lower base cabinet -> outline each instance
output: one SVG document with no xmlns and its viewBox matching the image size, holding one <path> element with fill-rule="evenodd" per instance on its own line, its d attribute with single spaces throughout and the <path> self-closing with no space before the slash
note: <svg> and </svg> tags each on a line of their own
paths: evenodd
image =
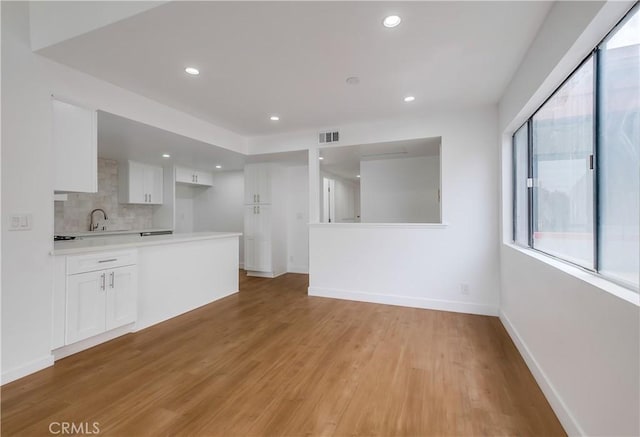
<svg viewBox="0 0 640 437">
<path fill-rule="evenodd" d="M 66 344 L 70 344 L 136 321 L 136 294 L 137 272 L 136 266 L 127 266 L 112 269 L 71 275 L 67 279 L 66 336 Z"/>
<path fill-rule="evenodd" d="M 127 251 L 66 257 L 66 301 L 64 318 L 54 315 L 54 319 L 64 323 L 64 344 L 68 345 L 103 333 L 136 321 L 137 315 L 137 277 L 136 252 Z"/>
</svg>

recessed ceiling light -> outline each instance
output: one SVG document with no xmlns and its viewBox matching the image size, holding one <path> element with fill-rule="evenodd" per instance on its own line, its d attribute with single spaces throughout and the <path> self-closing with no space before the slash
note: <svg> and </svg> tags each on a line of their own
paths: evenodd
<svg viewBox="0 0 640 437">
<path fill-rule="evenodd" d="M 191 75 L 199 75 L 199 71 L 197 68 L 191 67 L 186 67 L 185 70 L 185 72 Z"/>
<path fill-rule="evenodd" d="M 279 121 L 280 119 L 280 117 L 275 115 L 271 116 L 270 115 L 270 120 L 273 121 Z"/>
<path fill-rule="evenodd" d="M 220 165 L 216 165 L 215 167 L 216 169 L 220 169 L 223 167 Z"/>
<path fill-rule="evenodd" d="M 359 84 L 360 80 L 358 77 L 354 76 L 350 77 L 349 76 L 346 80 L 346 83 L 350 85 L 355 85 Z"/>
<path fill-rule="evenodd" d="M 396 15 L 392 15 L 384 18 L 383 23 L 384 27 L 391 28 L 395 27 L 399 25 L 401 21 L 400 17 Z"/>
<path fill-rule="evenodd" d="M 319 160 L 323 160 L 324 159 L 321 155 L 319 158 Z"/>
<path fill-rule="evenodd" d="M 358 175 L 355 176 L 358 178 L 362 177 L 358 174 Z"/>
<path fill-rule="evenodd" d="M 163 154 L 162 157 L 165 158 L 170 158 L 170 155 L 168 154 Z"/>
<path fill-rule="evenodd" d="M 413 96 L 407 96 L 404 98 L 404 102 L 411 102 L 415 100 L 415 97 Z"/>
</svg>

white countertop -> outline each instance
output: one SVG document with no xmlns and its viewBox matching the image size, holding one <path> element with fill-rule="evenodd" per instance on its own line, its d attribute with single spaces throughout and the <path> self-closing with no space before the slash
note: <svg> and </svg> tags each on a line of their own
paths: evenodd
<svg viewBox="0 0 640 437">
<path fill-rule="evenodd" d="M 117 249 L 135 248 L 140 247 L 203 240 L 238 237 L 243 233 L 231 232 L 198 232 L 196 233 L 181 233 L 149 236 L 129 235 L 102 236 L 99 238 L 85 238 L 76 240 L 64 241 L 56 241 L 51 255 L 66 255 Z"/>
</svg>

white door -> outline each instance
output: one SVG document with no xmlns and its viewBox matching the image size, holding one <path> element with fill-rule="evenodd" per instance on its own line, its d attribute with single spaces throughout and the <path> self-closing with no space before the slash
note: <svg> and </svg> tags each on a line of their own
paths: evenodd
<svg viewBox="0 0 640 437">
<path fill-rule="evenodd" d="M 158 204 L 163 204 L 163 167 L 147 166 L 145 173 L 145 190 L 148 196 L 147 199 L 147 203 Z"/>
<path fill-rule="evenodd" d="M 190 169 L 182 167 L 176 167 L 175 172 L 176 178 L 176 182 L 189 183 L 194 183 L 193 171 Z"/>
<path fill-rule="evenodd" d="M 271 204 L 271 168 L 269 164 L 260 164 L 257 173 L 257 203 L 264 204 Z"/>
<path fill-rule="evenodd" d="M 272 272 L 271 251 L 271 205 L 256 205 L 256 216 L 254 241 L 254 251 L 255 255 L 254 268 L 255 271 L 268 272 Z"/>
<path fill-rule="evenodd" d="M 146 203 L 145 178 L 145 170 L 146 166 L 142 164 L 133 161 L 129 161 L 128 167 L 129 175 L 128 181 L 129 183 L 129 203 Z"/>
<path fill-rule="evenodd" d="M 327 178 L 323 178 L 323 202 L 322 221 L 325 223 L 335 223 L 335 180 Z"/>
<path fill-rule="evenodd" d="M 52 99 L 52 112 L 53 129 L 52 136 L 53 146 L 54 182 L 53 189 L 59 191 L 82 192 L 97 192 L 97 144 L 96 111 L 83 108 L 64 102 Z"/>
<path fill-rule="evenodd" d="M 104 332 L 106 328 L 105 317 L 105 293 L 107 285 L 107 271 L 98 271 L 67 276 L 66 337 L 65 344 L 71 344 Z"/>
<path fill-rule="evenodd" d="M 244 266 L 245 270 L 255 270 L 255 240 L 257 221 L 257 205 L 245 205 L 244 220 L 244 230 L 243 234 L 244 244 Z"/>
<path fill-rule="evenodd" d="M 249 205 L 257 203 L 256 176 L 257 168 L 255 164 L 249 164 L 245 165 L 244 172 L 244 183 L 245 201 L 245 205 Z"/>
<path fill-rule="evenodd" d="M 199 185 L 212 186 L 213 184 L 213 176 L 211 173 L 202 171 L 198 171 L 197 173 L 196 171 L 197 178 L 197 182 Z"/>
<path fill-rule="evenodd" d="M 110 270 L 107 274 L 106 299 L 106 330 L 113 329 L 135 321 L 137 313 L 137 270 L 136 266 L 128 266 Z"/>
</svg>

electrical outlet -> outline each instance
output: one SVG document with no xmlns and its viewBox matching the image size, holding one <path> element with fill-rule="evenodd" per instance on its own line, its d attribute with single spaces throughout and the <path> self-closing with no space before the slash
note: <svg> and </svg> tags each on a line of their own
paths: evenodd
<svg viewBox="0 0 640 437">
<path fill-rule="evenodd" d="M 469 284 L 465 283 L 461 283 L 460 286 L 460 293 L 463 295 L 469 295 Z"/>
</svg>

